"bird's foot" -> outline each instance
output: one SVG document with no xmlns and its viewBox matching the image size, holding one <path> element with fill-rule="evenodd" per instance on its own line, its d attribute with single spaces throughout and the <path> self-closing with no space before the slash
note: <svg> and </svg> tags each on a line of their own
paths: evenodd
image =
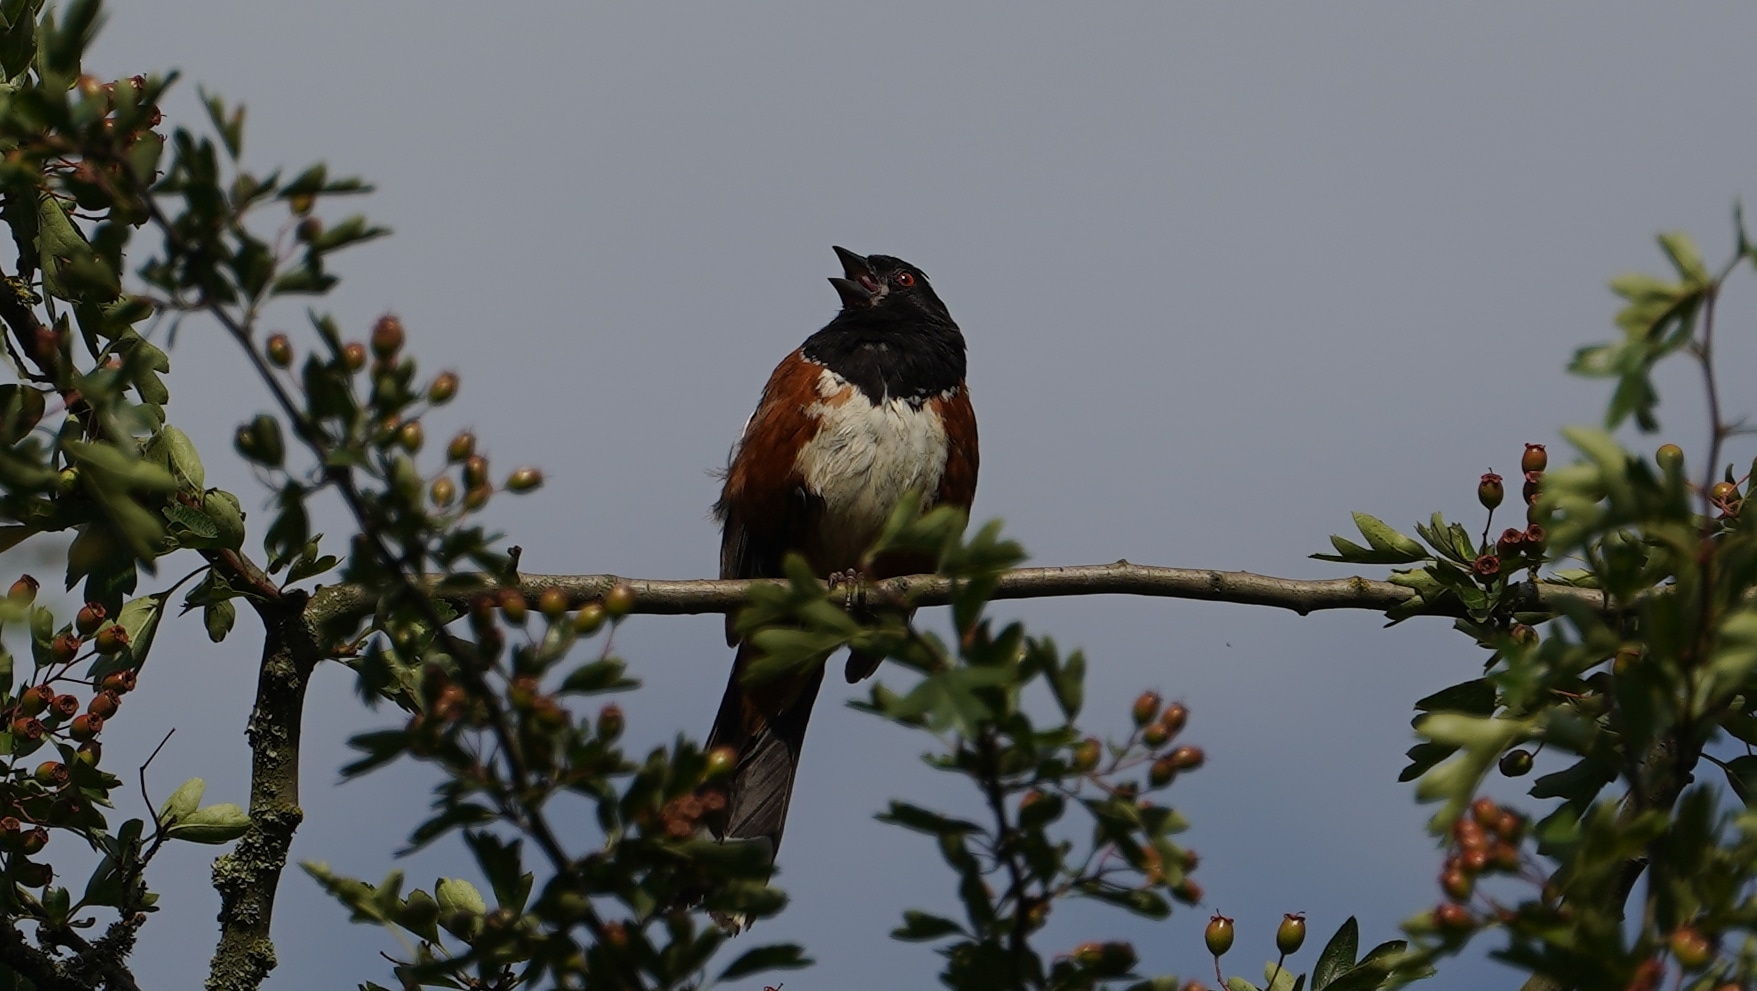
<svg viewBox="0 0 1757 991">
<path fill-rule="evenodd" d="M 827 579 L 829 590 L 834 593 L 839 587 L 843 592 L 843 605 L 847 611 L 852 612 L 864 608 L 867 594 L 867 584 L 865 574 L 856 568 L 831 573 Z"/>
</svg>

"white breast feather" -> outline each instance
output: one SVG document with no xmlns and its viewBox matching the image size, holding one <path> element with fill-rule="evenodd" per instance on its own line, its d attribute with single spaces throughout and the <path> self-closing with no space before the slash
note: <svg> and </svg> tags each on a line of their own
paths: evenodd
<svg viewBox="0 0 1757 991">
<path fill-rule="evenodd" d="M 821 419 L 817 435 L 801 449 L 796 462 L 808 489 L 824 501 L 826 518 L 849 560 L 861 553 L 879 531 L 902 496 L 913 489 L 930 501 L 937 491 L 946 460 L 947 440 L 943 422 L 924 406 L 893 398 L 875 405 L 857 388 L 842 403 L 819 402 L 807 410 L 808 414 Z M 820 374 L 817 390 L 826 400 L 837 395 L 849 384 L 827 369 Z"/>
</svg>

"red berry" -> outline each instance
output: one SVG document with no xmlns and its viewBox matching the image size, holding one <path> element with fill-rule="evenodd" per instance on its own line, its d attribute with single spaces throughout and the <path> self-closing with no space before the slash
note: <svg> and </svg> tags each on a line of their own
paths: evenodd
<svg viewBox="0 0 1757 991">
<path fill-rule="evenodd" d="M 370 338 L 373 354 L 380 358 L 389 358 L 395 355 L 405 343 L 405 333 L 401 322 L 395 315 L 387 314 L 375 321 Z"/>
<path fill-rule="evenodd" d="M 268 360 L 275 366 L 283 369 L 289 367 L 293 360 L 293 351 L 290 340 L 287 334 L 278 332 L 269 336 L 266 342 L 265 351 Z"/>
<path fill-rule="evenodd" d="M 56 636 L 51 643 L 50 654 L 53 663 L 64 664 L 71 662 L 77 655 L 83 642 L 77 637 L 68 633 L 63 633 Z"/>
<path fill-rule="evenodd" d="M 1669 946 L 1674 956 L 1685 970 L 1694 971 L 1702 969 L 1713 958 L 1713 946 L 1706 936 L 1693 928 L 1687 926 L 1674 931 L 1669 940 Z"/>
<path fill-rule="evenodd" d="M 103 717 L 90 713 L 74 717 L 69 729 L 69 733 L 74 739 L 82 742 L 91 740 L 100 734 L 104 723 Z"/>
<path fill-rule="evenodd" d="M 358 372 L 365 367 L 367 358 L 366 348 L 358 342 L 349 342 L 342 348 L 342 358 L 344 366 L 351 372 Z"/>
<path fill-rule="evenodd" d="M 1525 448 L 1521 461 L 1521 471 L 1526 472 L 1541 472 L 1546 469 L 1548 460 L 1545 445 L 1540 444 L 1526 443 Z"/>
<path fill-rule="evenodd" d="M 38 715 L 46 709 L 56 694 L 51 686 L 44 684 L 27 688 L 20 694 L 16 707 L 18 715 L 29 717 Z"/>
<path fill-rule="evenodd" d="M 459 376 L 455 373 L 447 371 L 435 377 L 429 388 L 428 395 L 429 401 L 435 405 L 443 405 L 455 397 L 460 383 Z"/>
<path fill-rule="evenodd" d="M 1205 753 L 1200 747 L 1185 745 L 1175 749 L 1168 755 L 1175 768 L 1180 771 L 1194 770 L 1202 766 L 1205 761 Z"/>
<path fill-rule="evenodd" d="M 61 719 L 70 719 L 79 712 L 80 706 L 78 698 L 70 694 L 61 694 L 56 696 L 51 700 L 50 707 L 51 714 Z"/>
<path fill-rule="evenodd" d="M 34 601 L 39 588 L 40 584 L 34 577 L 28 574 L 23 574 L 9 587 L 8 598 L 17 603 L 28 604 Z"/>
<path fill-rule="evenodd" d="M 100 654 L 111 655 L 119 652 L 129 644 L 129 636 L 125 628 L 112 624 L 99 630 L 95 638 L 95 648 Z"/>
<path fill-rule="evenodd" d="M 1088 737 L 1075 746 L 1073 750 L 1072 761 L 1073 769 L 1080 772 L 1090 771 L 1096 767 L 1101 755 L 1101 744 L 1096 738 Z"/>
<path fill-rule="evenodd" d="M 1132 706 L 1131 713 L 1134 722 L 1137 727 L 1143 727 L 1152 722 L 1159 714 L 1162 698 L 1157 692 L 1147 691 L 1138 696 Z"/>
<path fill-rule="evenodd" d="M 99 628 L 107 617 L 107 611 L 102 604 L 95 602 L 88 602 L 77 612 L 75 620 L 75 629 L 81 637 L 89 636 Z"/>
<path fill-rule="evenodd" d="M 29 717 L 18 717 L 11 722 L 10 729 L 16 741 L 33 742 L 42 738 L 46 730 L 42 723 L 37 719 Z"/>
<path fill-rule="evenodd" d="M 99 686 L 101 690 L 114 693 L 119 696 L 134 690 L 137 685 L 137 673 L 133 670 L 128 670 L 110 673 L 103 678 Z"/>
<path fill-rule="evenodd" d="M 1449 902 L 1435 907 L 1433 914 L 1435 924 L 1440 930 L 1455 933 L 1469 931 L 1474 925 L 1474 920 L 1469 910 L 1458 904 Z"/>
<path fill-rule="evenodd" d="M 88 704 L 87 711 L 105 719 L 113 717 L 119 708 L 120 698 L 119 694 L 113 691 L 106 690 L 101 692 L 93 697 Z"/>
<path fill-rule="evenodd" d="M 70 779 L 70 774 L 65 764 L 58 761 L 45 761 L 37 766 L 34 772 L 34 779 L 40 784 L 46 787 L 58 788 L 66 784 Z"/>
<path fill-rule="evenodd" d="M 1186 725 L 1188 717 L 1188 709 L 1180 702 L 1174 702 L 1166 706 L 1160 718 L 1159 722 L 1166 730 L 1169 735 L 1175 737 Z"/>
</svg>

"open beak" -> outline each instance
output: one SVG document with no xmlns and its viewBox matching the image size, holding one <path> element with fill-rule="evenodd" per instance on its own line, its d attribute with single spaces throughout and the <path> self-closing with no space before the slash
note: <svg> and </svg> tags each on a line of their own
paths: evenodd
<svg viewBox="0 0 1757 991">
<path fill-rule="evenodd" d="M 863 308 L 873 306 L 882 292 L 882 286 L 874 275 L 867 258 L 839 246 L 832 246 L 843 266 L 845 277 L 828 279 L 841 297 L 844 308 Z"/>
</svg>

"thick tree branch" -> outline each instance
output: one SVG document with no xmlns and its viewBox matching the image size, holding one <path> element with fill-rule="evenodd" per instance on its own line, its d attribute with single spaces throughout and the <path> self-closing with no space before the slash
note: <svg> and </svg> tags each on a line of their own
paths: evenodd
<svg viewBox="0 0 1757 991">
<path fill-rule="evenodd" d="M 1245 572 L 1148 566 L 1119 561 L 1111 564 L 1015 569 L 1001 578 L 993 597 L 998 600 L 1112 594 L 1216 601 L 1287 609 L 1303 615 L 1320 610 L 1352 609 L 1382 612 L 1406 605 L 1417 593 L 1400 585 L 1357 577 L 1326 580 L 1287 579 Z M 606 575 L 523 575 L 519 577 L 518 588 L 533 599 L 549 588 L 561 588 L 574 608 L 603 598 L 617 583 L 625 583 L 635 591 L 634 613 L 668 615 L 736 612 L 748 599 L 752 586 L 785 584 L 781 580 L 637 579 Z M 945 605 L 950 599 L 952 580 L 936 575 L 917 575 L 875 582 L 868 591 L 868 601 L 877 604 Z M 350 584 L 322 588 L 313 595 L 308 613 L 326 620 L 369 616 L 379 593 Z M 1564 602 L 1576 602 L 1598 610 L 1606 607 L 1603 595 L 1597 590 L 1542 582 L 1520 584 L 1522 611 L 1553 611 Z M 440 598 L 461 610 L 481 591 L 501 586 L 486 574 L 473 582 L 454 577 L 442 586 L 430 586 Z M 1460 616 L 1465 612 L 1456 602 L 1443 602 L 1427 611 L 1431 615 Z"/>
<path fill-rule="evenodd" d="M 221 936 L 213 958 L 207 985 L 209 991 L 255 991 L 277 963 L 270 931 L 276 891 L 293 835 L 302 820 L 298 789 L 302 704 L 312 670 L 326 652 L 317 635 L 318 626 L 305 619 L 303 593 L 292 592 L 273 602 L 253 602 L 265 626 L 265 641 L 256 699 L 247 731 L 252 752 L 250 828 L 233 850 L 215 860 L 212 880 L 222 899 L 220 915 Z"/>
</svg>

